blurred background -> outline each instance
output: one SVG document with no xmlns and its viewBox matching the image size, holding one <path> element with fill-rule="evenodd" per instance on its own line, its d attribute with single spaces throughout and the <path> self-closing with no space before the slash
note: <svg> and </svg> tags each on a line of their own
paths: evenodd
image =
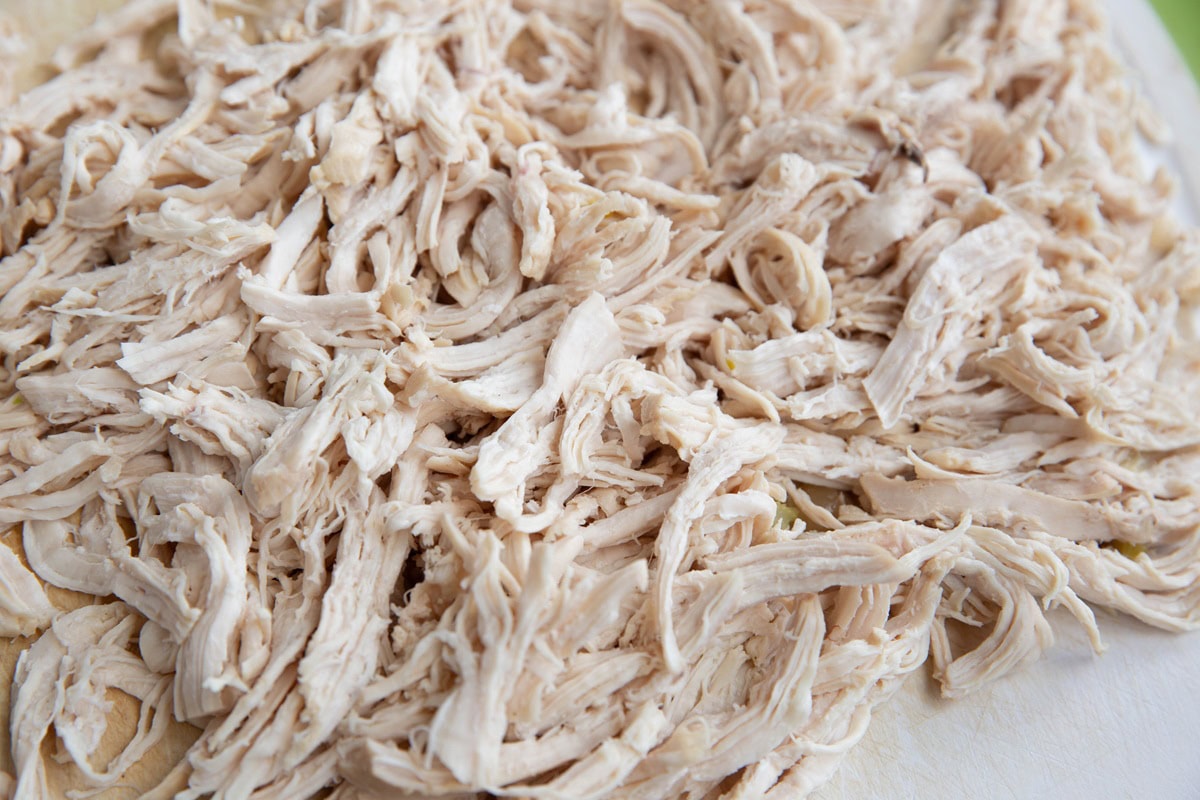
<svg viewBox="0 0 1200 800">
<path fill-rule="evenodd" d="M 1175 40 L 1194 76 L 1200 78 L 1200 0 L 1152 0 L 1166 27 Z"/>
</svg>

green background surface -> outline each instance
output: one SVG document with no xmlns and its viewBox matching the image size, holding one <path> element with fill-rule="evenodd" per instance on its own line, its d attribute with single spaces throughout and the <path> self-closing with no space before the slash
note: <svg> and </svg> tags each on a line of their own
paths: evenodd
<svg viewBox="0 0 1200 800">
<path fill-rule="evenodd" d="M 1188 62 L 1194 76 L 1200 77 L 1200 0 L 1152 0 L 1164 22 Z"/>
</svg>

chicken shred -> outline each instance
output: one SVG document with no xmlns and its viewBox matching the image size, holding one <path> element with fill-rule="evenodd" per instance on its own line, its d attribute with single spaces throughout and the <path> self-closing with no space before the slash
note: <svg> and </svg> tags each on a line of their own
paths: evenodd
<svg viewBox="0 0 1200 800">
<path fill-rule="evenodd" d="M 200 729 L 186 757 L 148 798 L 520 797 L 541 800 L 802 798 L 827 779 L 882 702 L 927 662 L 950 698 L 1017 670 L 1054 643 L 1047 611 L 1062 606 L 1102 650 L 1094 608 L 1113 609 L 1170 631 L 1200 626 L 1200 234 L 1170 219 L 1171 178 L 1145 175 L 1129 108 L 1136 100 L 1091 0 L 1014 3 L 613 0 L 135 0 L 58 50 L 56 76 L 0 109 L 0 525 L 18 531 L 23 555 L 0 545 L 0 636 L 38 636 L 21 656 L 12 687 L 12 776 L 0 774 L 0 795 L 21 800 L 49 797 L 42 741 L 52 731 L 91 789 L 113 788 L 176 719 Z M 106 730 L 110 688 L 142 704 L 136 734 L 109 764 L 88 760 Z M 95 604 L 61 613 L 42 584 L 95 595 Z"/>
</svg>

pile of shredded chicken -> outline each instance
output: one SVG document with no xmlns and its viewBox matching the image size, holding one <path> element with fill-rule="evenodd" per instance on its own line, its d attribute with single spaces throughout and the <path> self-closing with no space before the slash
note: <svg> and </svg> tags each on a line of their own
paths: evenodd
<svg viewBox="0 0 1200 800">
<path fill-rule="evenodd" d="M 19 660 L 10 717 L 15 775 L 0 780 L 17 799 L 47 796 L 46 736 L 95 788 L 110 787 L 161 738 L 171 716 L 203 731 L 154 798 L 801 798 L 827 778 L 885 698 L 927 660 L 948 696 L 959 696 L 1034 659 L 1053 642 L 1046 611 L 1061 605 L 1102 645 L 1092 609 L 1109 608 L 1172 631 L 1200 625 L 1200 238 L 1167 216 L 1171 179 L 1146 173 L 1137 153 L 1136 101 L 1088 0 L 719 0 L 320 0 L 265 3 L 135 0 L 57 51 L 58 76 L 0 111 L 0 396 L 0 526 L 19 529 L 24 553 L 0 546 L 0 633 L 40 636 Z M 114 688 L 141 700 L 139 729 L 115 761 L 91 764 Z M 68 614 L 50 605 L 41 582 L 100 598 Z"/>
</svg>

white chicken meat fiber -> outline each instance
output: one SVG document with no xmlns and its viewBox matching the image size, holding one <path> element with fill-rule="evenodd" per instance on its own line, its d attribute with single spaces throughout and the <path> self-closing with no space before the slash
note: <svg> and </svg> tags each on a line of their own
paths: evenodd
<svg viewBox="0 0 1200 800">
<path fill-rule="evenodd" d="M 161 738 L 169 715 L 203 729 L 189 754 L 149 798 L 801 798 L 823 782 L 905 676 L 930 660 L 947 696 L 961 695 L 1030 661 L 1053 642 L 1045 611 L 1063 605 L 1102 647 L 1092 608 L 1111 608 L 1172 631 L 1200 624 L 1200 237 L 1169 218 L 1170 178 L 1143 175 L 1135 137 L 1160 133 L 1127 85 L 1093 2 L 550 0 L 272 0 L 264 3 L 134 0 L 56 52 L 58 75 L 0 110 L 0 525 L 19 526 L 25 559 L 0 547 L 0 635 L 43 633 L 17 666 L 11 722 L 15 774 L 0 783 L 16 799 L 48 796 L 41 741 L 52 728 L 90 787 L 109 787 Z M 88 762 L 104 731 L 109 687 L 138 698 L 144 715 L 126 750 L 107 766 Z M 39 581 L 106 599 L 57 614 Z"/>
</svg>

